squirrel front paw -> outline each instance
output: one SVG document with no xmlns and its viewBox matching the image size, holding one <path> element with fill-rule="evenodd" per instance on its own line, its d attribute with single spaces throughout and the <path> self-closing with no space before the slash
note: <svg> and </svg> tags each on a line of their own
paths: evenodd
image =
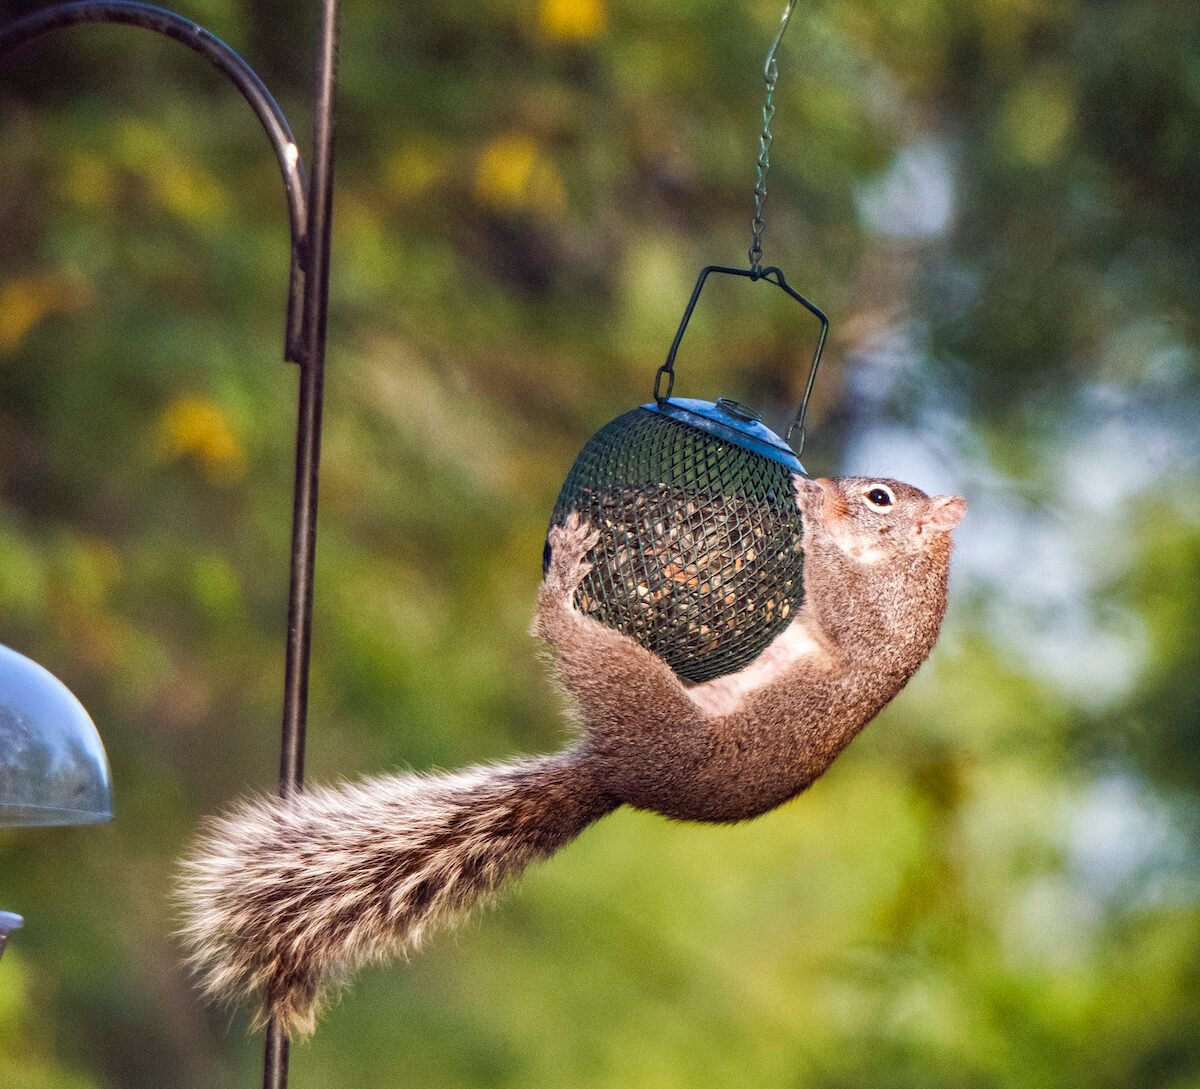
<svg viewBox="0 0 1200 1089">
<path fill-rule="evenodd" d="M 600 531 L 592 530 L 586 521 L 576 512 L 571 511 L 563 524 L 551 527 L 548 537 L 550 552 L 549 566 L 544 576 L 543 585 L 546 591 L 565 600 L 569 607 L 575 590 L 592 568 L 592 564 L 583 562 L 583 558 L 600 539 Z"/>
</svg>

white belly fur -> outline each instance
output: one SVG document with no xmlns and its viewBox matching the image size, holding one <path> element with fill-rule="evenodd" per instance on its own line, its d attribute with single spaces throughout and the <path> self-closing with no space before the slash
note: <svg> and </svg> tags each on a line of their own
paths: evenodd
<svg viewBox="0 0 1200 1089">
<path fill-rule="evenodd" d="M 770 682 L 791 664 L 802 658 L 813 656 L 828 657 L 828 652 L 809 632 L 800 620 L 796 619 L 768 645 L 757 658 L 737 672 L 686 687 L 687 696 L 708 715 L 721 716 L 735 712 L 748 694 Z"/>
</svg>

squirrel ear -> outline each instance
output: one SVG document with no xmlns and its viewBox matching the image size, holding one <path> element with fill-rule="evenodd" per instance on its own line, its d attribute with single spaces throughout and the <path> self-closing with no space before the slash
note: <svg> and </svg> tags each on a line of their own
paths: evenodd
<svg viewBox="0 0 1200 1089">
<path fill-rule="evenodd" d="M 918 521 L 920 529 L 947 532 L 953 530 L 959 523 L 967 511 L 967 501 L 959 496 L 934 496 L 929 500 L 927 508 L 921 515 Z"/>
<path fill-rule="evenodd" d="M 823 504 L 826 490 L 822 485 L 820 478 L 811 478 L 798 473 L 793 475 L 793 482 L 796 499 L 802 509 L 820 509 Z"/>
</svg>

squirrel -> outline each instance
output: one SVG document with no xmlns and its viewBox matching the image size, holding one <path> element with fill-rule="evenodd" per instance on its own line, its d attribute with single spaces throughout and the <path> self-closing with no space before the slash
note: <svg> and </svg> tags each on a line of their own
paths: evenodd
<svg viewBox="0 0 1200 1089">
<path fill-rule="evenodd" d="M 554 755 L 442 774 L 396 773 L 277 798 L 249 800 L 211 822 L 182 866 L 183 939 L 204 991 L 222 999 L 258 998 L 255 1028 L 272 1019 L 290 1036 L 311 1033 L 326 996 L 356 968 L 415 948 L 433 923 L 460 917 L 535 860 L 547 858 L 600 818 L 624 804 L 679 820 L 732 823 L 760 815 L 799 794 L 824 772 L 861 729 L 899 692 L 931 652 L 945 611 L 952 531 L 967 510 L 963 498 L 928 495 L 901 481 L 861 477 L 814 479 L 796 475 L 793 488 L 802 517 L 805 556 L 803 604 L 788 627 L 750 664 L 733 674 L 689 685 L 651 651 L 575 609 L 572 595 L 590 568 L 584 558 L 599 536 L 574 513 L 549 531 L 550 562 L 541 584 L 533 630 L 552 650 L 559 680 L 574 704 L 581 729 L 575 743 Z"/>
</svg>

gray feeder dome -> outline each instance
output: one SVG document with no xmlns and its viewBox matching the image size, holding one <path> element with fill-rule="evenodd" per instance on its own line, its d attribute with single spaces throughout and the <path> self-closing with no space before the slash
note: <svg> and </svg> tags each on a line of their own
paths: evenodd
<svg viewBox="0 0 1200 1089">
<path fill-rule="evenodd" d="M 96 727 L 82 705 L 58 679 L 30 659 L 0 645 L 0 826 L 45 826 L 101 823 L 112 819 L 112 791 L 108 761 Z"/>
<path fill-rule="evenodd" d="M 0 911 L 0 956 L 2 956 L 7 945 L 10 932 L 23 926 L 24 920 L 20 915 L 5 911 Z"/>
<path fill-rule="evenodd" d="M 575 593 L 575 604 L 582 612 L 629 636 L 665 660 L 682 679 L 699 683 L 734 671 L 751 662 L 789 622 L 803 601 L 802 523 L 794 497 L 792 476 L 805 473 L 794 451 L 750 410 L 726 398 L 713 402 L 679 398 L 648 403 L 611 421 L 588 442 L 574 463 L 558 498 L 550 523 L 561 523 L 570 511 L 578 511 L 602 536 L 587 558 L 594 566 Z"/>
</svg>

